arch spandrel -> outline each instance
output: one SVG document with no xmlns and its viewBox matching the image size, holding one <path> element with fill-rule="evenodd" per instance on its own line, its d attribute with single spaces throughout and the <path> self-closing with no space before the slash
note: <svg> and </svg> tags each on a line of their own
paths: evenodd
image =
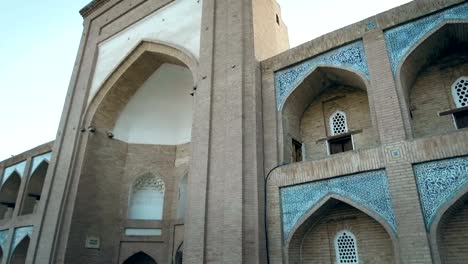
<svg viewBox="0 0 468 264">
<path fill-rule="evenodd" d="M 464 3 L 462 4 L 413 21 L 390 29 L 384 32 L 386 44 L 393 73 L 396 75 L 401 67 L 402 63 L 414 47 L 432 32 L 445 23 L 452 22 L 468 21 L 468 3 Z"/>
<path fill-rule="evenodd" d="M 427 230 L 429 231 L 436 217 L 445 204 L 450 203 L 459 192 L 468 186 L 468 156 L 424 163 L 414 165 L 413 168 L 415 174 L 422 208 Z"/>
<path fill-rule="evenodd" d="M 314 182 L 299 185 L 284 187 L 280 189 L 280 199 L 282 211 L 281 216 L 282 220 L 283 236 L 285 240 L 290 239 L 295 230 L 312 214 L 323 201 L 334 197 L 347 203 L 359 205 L 364 209 L 378 216 L 396 233 L 397 229 L 397 225 L 390 196 L 386 174 L 384 170 L 374 171 Z"/>
<path fill-rule="evenodd" d="M 363 42 L 361 40 L 327 52 L 302 62 L 297 65 L 275 72 L 275 80 L 276 98 L 277 110 L 281 111 L 288 97 L 307 77 L 319 67 L 328 67 L 339 68 L 357 73 L 360 75 L 364 76 L 364 79 L 369 80 L 369 71 Z"/>
</svg>

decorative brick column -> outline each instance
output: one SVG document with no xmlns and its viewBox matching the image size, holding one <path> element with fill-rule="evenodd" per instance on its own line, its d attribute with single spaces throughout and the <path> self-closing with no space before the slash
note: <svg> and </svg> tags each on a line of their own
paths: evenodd
<svg viewBox="0 0 468 264">
<path fill-rule="evenodd" d="M 184 263 L 263 263 L 260 252 L 264 249 L 260 245 L 260 229 L 258 185 L 262 182 L 261 166 L 261 127 L 260 104 L 259 65 L 255 58 L 253 27 L 252 0 L 205 0 L 203 4 L 200 63 L 200 73 L 195 101 L 194 123 L 192 132 L 193 156 L 188 186 L 188 214 L 185 232 L 184 253 Z"/>
<path fill-rule="evenodd" d="M 395 83 L 387 53 L 383 31 L 376 30 L 365 35 L 364 40 L 370 73 L 372 91 L 369 95 L 373 96 L 379 132 L 384 153 L 390 191 L 398 227 L 399 247 L 398 252 L 401 263 L 431 263 L 431 254 L 427 238 L 412 166 L 405 142 L 406 136 L 405 128 Z"/>
</svg>

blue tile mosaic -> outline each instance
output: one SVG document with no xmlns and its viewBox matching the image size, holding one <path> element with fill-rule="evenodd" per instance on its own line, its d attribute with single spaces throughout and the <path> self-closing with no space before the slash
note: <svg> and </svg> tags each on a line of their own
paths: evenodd
<svg viewBox="0 0 468 264">
<path fill-rule="evenodd" d="M 417 184 L 426 225 L 426 228 L 429 230 L 435 216 L 439 210 L 446 202 L 450 201 L 459 190 L 468 184 L 468 157 L 461 157 L 452 159 L 423 163 L 414 165 L 413 167 L 417 181 Z"/>
<path fill-rule="evenodd" d="M 21 241 L 27 236 L 31 237 L 33 230 L 33 226 L 28 226 L 24 227 L 16 228 L 14 233 L 13 242 L 12 246 L 10 250 L 10 253 L 12 253 Z"/>
<path fill-rule="evenodd" d="M 393 73 L 396 74 L 398 67 L 401 62 L 413 47 L 430 32 L 446 21 L 453 21 L 468 20 L 468 2 L 420 19 L 396 27 L 385 31 L 385 38 Z"/>
<path fill-rule="evenodd" d="M 50 161 L 52 153 L 50 152 L 44 154 L 37 156 L 36 156 L 32 159 L 32 163 L 30 171 L 30 174 L 34 173 L 34 172 L 40 164 L 44 161 L 46 161 L 50 163 Z"/>
<path fill-rule="evenodd" d="M 275 72 L 275 84 L 276 92 L 277 110 L 280 111 L 287 98 L 305 78 L 319 66 L 331 66 L 351 69 L 361 73 L 367 78 L 369 78 L 369 72 L 363 43 L 361 40 L 342 47 L 304 61 L 297 65 Z"/>
<path fill-rule="evenodd" d="M 1 231 L 0 232 L 0 246 L 2 250 L 2 252 L 5 252 L 6 246 L 8 239 L 8 230 L 3 230 Z"/>
<path fill-rule="evenodd" d="M 335 178 L 328 180 L 317 181 L 309 183 L 281 188 L 282 223 L 284 239 L 288 238 L 294 226 L 315 206 L 324 198 L 329 195 L 334 194 L 343 197 L 363 206 L 386 220 L 389 225 L 396 231 L 397 225 L 394 214 L 390 194 L 388 188 L 388 183 L 385 170 L 379 170 Z"/>
<path fill-rule="evenodd" d="M 2 179 L 2 184 L 5 183 L 8 178 L 16 171 L 20 176 L 21 177 L 23 177 L 25 171 L 26 165 L 26 161 L 24 161 L 19 163 L 18 163 L 9 167 L 5 168 Z"/>
</svg>

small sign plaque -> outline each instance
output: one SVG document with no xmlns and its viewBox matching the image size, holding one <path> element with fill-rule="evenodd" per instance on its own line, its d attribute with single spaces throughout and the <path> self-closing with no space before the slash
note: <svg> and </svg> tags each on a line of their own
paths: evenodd
<svg viewBox="0 0 468 264">
<path fill-rule="evenodd" d="M 85 248 L 92 249 L 99 249 L 100 247 L 100 241 L 99 237 L 93 236 L 87 236 L 85 246 Z"/>
</svg>

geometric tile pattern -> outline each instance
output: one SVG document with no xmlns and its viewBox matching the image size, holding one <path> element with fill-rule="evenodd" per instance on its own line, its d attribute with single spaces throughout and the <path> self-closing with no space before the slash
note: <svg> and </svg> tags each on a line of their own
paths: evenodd
<svg viewBox="0 0 468 264">
<path fill-rule="evenodd" d="M 286 99 L 306 77 L 318 67 L 321 66 L 331 66 L 351 69 L 361 73 L 368 79 L 369 75 L 368 66 L 363 43 L 362 41 L 358 41 L 330 51 L 323 54 L 304 61 L 295 66 L 289 67 L 285 69 L 275 72 L 275 84 L 276 94 L 277 110 L 280 111 Z"/>
<path fill-rule="evenodd" d="M 33 226 L 27 226 L 25 227 L 16 228 L 14 233 L 13 242 L 12 246 L 10 250 L 10 254 L 14 251 L 18 244 L 27 236 L 29 236 L 30 239 L 32 234 L 33 228 Z"/>
<path fill-rule="evenodd" d="M 385 31 L 385 39 L 392 68 L 393 73 L 396 74 L 397 69 L 402 60 L 414 46 L 430 32 L 446 21 L 459 21 L 468 19 L 468 2 L 442 11 L 413 21 L 396 27 Z"/>
<path fill-rule="evenodd" d="M 26 165 L 26 161 L 24 161 L 19 163 L 18 163 L 9 167 L 5 168 L 2 179 L 2 184 L 5 183 L 8 178 L 16 171 L 19 175 L 21 177 L 23 177 L 25 170 Z"/>
<path fill-rule="evenodd" d="M 321 200 L 329 195 L 334 194 L 350 200 L 362 206 L 375 213 L 385 220 L 396 233 L 397 226 L 394 214 L 385 170 L 377 170 L 329 179 L 330 180 L 322 180 L 298 185 L 283 187 L 280 190 L 281 199 L 283 238 L 287 239 L 295 225 L 307 214 L 307 212 L 317 205 Z"/>
<path fill-rule="evenodd" d="M 422 207 L 426 225 L 426 228 L 429 230 L 436 214 L 443 205 L 454 197 L 458 191 L 468 184 L 468 157 L 462 157 L 437 161 L 433 161 L 414 165 L 413 167 L 415 174 Z"/>
<path fill-rule="evenodd" d="M 1 231 L 0 232 L 0 246 L 2 250 L 2 252 L 5 252 L 7 240 L 8 240 L 8 230 L 3 230 Z"/>
<path fill-rule="evenodd" d="M 52 152 L 49 152 L 38 156 L 36 156 L 32 159 L 32 163 L 30 171 L 30 174 L 34 173 L 34 172 L 36 169 L 44 160 L 48 162 L 49 164 L 51 158 Z"/>
</svg>

